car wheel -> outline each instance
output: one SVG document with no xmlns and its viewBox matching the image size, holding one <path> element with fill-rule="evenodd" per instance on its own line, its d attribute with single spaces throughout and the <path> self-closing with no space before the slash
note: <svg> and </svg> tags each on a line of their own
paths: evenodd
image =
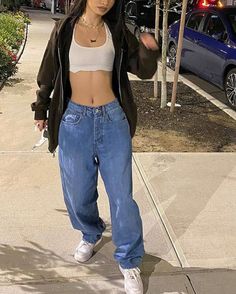
<svg viewBox="0 0 236 294">
<path fill-rule="evenodd" d="M 135 36 L 138 41 L 140 38 L 140 31 L 138 27 L 136 27 L 134 33 Z"/>
<path fill-rule="evenodd" d="M 227 74 L 225 81 L 224 89 L 227 100 L 228 103 L 230 107 L 236 110 L 236 68 L 232 68 Z"/>
<path fill-rule="evenodd" d="M 168 66 L 173 70 L 175 70 L 176 61 L 177 49 L 176 45 L 174 44 L 172 44 L 169 49 L 168 52 Z"/>
</svg>

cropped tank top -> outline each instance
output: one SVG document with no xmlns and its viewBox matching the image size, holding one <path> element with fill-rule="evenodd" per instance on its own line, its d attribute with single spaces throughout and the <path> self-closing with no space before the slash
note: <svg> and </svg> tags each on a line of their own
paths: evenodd
<svg viewBox="0 0 236 294">
<path fill-rule="evenodd" d="M 106 34 L 106 40 L 104 44 L 98 47 L 87 47 L 79 45 L 75 40 L 75 25 L 74 27 L 72 40 L 69 53 L 69 59 L 70 71 L 74 73 L 80 71 L 94 71 L 99 70 L 112 71 L 115 55 L 115 51 L 112 39 L 111 33 L 106 23 L 104 22 Z"/>
</svg>

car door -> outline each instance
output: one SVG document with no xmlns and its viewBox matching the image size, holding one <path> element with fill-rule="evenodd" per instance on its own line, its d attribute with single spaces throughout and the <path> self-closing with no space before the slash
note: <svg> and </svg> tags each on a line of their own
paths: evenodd
<svg viewBox="0 0 236 294">
<path fill-rule="evenodd" d="M 193 12 L 188 19 L 185 27 L 183 45 L 182 56 L 181 61 L 181 65 L 185 68 L 197 73 L 201 66 L 199 62 L 199 50 L 197 45 L 196 42 L 200 37 L 200 33 L 199 31 L 202 25 L 204 17 L 205 17 L 205 12 L 199 11 L 195 12 Z"/>
<path fill-rule="evenodd" d="M 201 76 L 212 82 L 216 84 L 222 84 L 222 73 L 223 75 L 225 61 L 227 57 L 228 46 L 227 43 L 227 31 L 225 26 L 222 20 L 218 14 L 214 13 L 209 13 L 205 20 L 201 39 L 198 41 L 199 50 L 201 53 L 200 57 L 202 61 L 203 67 L 201 74 Z"/>
</svg>

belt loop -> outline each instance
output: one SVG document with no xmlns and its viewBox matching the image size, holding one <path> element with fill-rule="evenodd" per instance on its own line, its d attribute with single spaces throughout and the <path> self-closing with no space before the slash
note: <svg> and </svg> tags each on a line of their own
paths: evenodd
<svg viewBox="0 0 236 294">
<path fill-rule="evenodd" d="M 83 106 L 83 112 L 82 112 L 85 117 L 87 110 L 85 106 Z"/>
<path fill-rule="evenodd" d="M 103 105 L 102 108 L 102 116 L 104 117 L 106 114 L 106 105 Z"/>
</svg>

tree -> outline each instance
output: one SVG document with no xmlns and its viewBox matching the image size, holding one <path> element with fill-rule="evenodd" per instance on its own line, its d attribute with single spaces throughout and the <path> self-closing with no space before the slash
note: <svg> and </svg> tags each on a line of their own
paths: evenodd
<svg viewBox="0 0 236 294">
<path fill-rule="evenodd" d="M 158 43 L 159 43 L 159 29 L 160 13 L 160 0 L 157 0 L 156 4 L 155 23 L 155 37 Z M 158 95 L 158 62 L 157 64 L 157 68 L 154 78 L 154 98 L 157 99 Z"/>
<path fill-rule="evenodd" d="M 176 60 L 175 69 L 174 81 L 173 85 L 171 103 L 171 112 L 174 112 L 175 104 L 176 100 L 177 88 L 178 80 L 180 65 L 182 49 L 183 39 L 184 33 L 185 19 L 188 1 L 187 0 L 183 0 L 182 8 L 181 21 L 180 20 L 179 34 L 178 43 Z"/>
<path fill-rule="evenodd" d="M 170 2 L 170 0 L 163 0 L 163 15 L 162 34 L 162 73 L 161 100 L 161 108 L 162 108 L 166 107 L 167 103 L 167 52 L 168 32 L 168 13 Z"/>
</svg>

